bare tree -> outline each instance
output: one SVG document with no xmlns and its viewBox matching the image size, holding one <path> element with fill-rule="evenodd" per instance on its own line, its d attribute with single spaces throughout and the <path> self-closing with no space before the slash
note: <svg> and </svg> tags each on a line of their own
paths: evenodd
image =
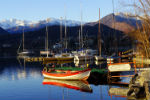
<svg viewBox="0 0 150 100">
<path fill-rule="evenodd" d="M 138 52 L 145 57 L 148 58 L 150 57 L 150 0 L 135 0 L 137 1 L 130 5 L 130 6 L 134 8 L 135 12 L 134 15 L 136 16 L 133 16 L 141 20 L 141 24 L 139 24 L 141 25 L 137 24 L 137 30 L 131 33 L 130 32 L 130 36 L 136 40 L 137 41 L 136 48 L 137 52 Z"/>
</svg>

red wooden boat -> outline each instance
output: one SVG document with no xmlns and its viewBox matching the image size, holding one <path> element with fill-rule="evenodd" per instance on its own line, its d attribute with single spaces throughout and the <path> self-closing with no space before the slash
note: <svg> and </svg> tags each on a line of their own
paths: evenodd
<svg viewBox="0 0 150 100">
<path fill-rule="evenodd" d="M 65 70 L 54 70 L 46 71 L 48 70 L 43 70 L 42 73 L 44 77 L 54 79 L 69 80 L 87 80 L 90 74 L 91 70 L 92 69 L 86 69 L 84 70 L 75 71 Z"/>
</svg>

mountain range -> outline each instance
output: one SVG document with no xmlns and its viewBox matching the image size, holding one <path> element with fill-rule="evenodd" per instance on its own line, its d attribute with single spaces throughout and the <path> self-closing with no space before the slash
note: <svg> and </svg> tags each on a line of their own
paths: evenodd
<svg viewBox="0 0 150 100">
<path fill-rule="evenodd" d="M 29 31 L 34 31 L 42 28 L 46 26 L 46 25 L 49 26 L 58 25 L 62 24 L 64 26 L 66 23 L 66 26 L 79 26 L 80 24 L 80 22 L 78 21 L 70 20 L 58 19 L 52 18 L 48 18 L 45 20 L 41 20 L 34 22 L 35 21 L 20 20 L 14 19 L 4 20 L 0 21 L 0 27 L 1 27 L 11 33 L 18 33 L 22 32 L 23 29 L 23 27 L 26 32 Z"/>
<path fill-rule="evenodd" d="M 62 24 L 64 27 L 66 22 L 66 26 L 80 26 L 81 22 L 77 21 L 61 19 L 51 18 L 49 18 L 45 20 L 35 21 L 37 22 L 32 21 L 22 20 L 13 19 L 5 20 L 0 21 L 0 27 L 1 27 L 11 33 L 21 33 L 24 27 L 25 32 L 38 30 L 46 26 L 46 25 L 49 26 L 58 25 Z M 132 17 L 132 15 L 127 13 L 119 13 L 113 14 L 113 13 L 106 16 L 101 19 L 101 23 L 109 27 L 113 28 L 117 30 L 124 31 L 122 32 L 127 33 L 136 29 L 137 24 L 140 25 L 141 23 L 141 21 L 136 19 L 135 17 Z M 91 26 L 96 24 L 99 22 L 97 21 L 93 22 L 85 22 L 82 24 L 87 25 L 91 25 Z"/>
<path fill-rule="evenodd" d="M 40 21 L 36 22 L 26 21 L 22 21 L 14 19 L 10 20 L 6 20 L 0 21 L 0 27 L 2 27 L 5 29 L 0 28 L 0 50 L 4 51 L 8 50 L 12 50 L 16 51 L 18 48 L 20 44 L 22 39 L 22 35 L 20 34 L 11 34 L 14 33 L 22 33 L 22 30 L 24 27 L 25 31 L 25 48 L 30 49 L 38 49 L 36 50 L 44 49 L 45 45 L 45 31 L 46 33 L 45 27 L 48 26 L 48 30 L 49 36 L 48 34 L 50 48 L 56 43 L 60 42 L 60 19 L 53 19 L 45 20 Z M 102 45 L 104 50 L 108 52 L 109 52 L 110 48 L 115 47 L 116 43 L 121 49 L 121 46 L 126 47 L 128 47 L 132 45 L 131 43 L 131 39 L 128 37 L 126 33 L 131 32 L 131 31 L 136 29 L 137 27 L 137 23 L 141 25 L 141 21 L 136 19 L 136 18 L 127 17 L 123 14 L 119 13 L 121 14 L 110 14 L 106 16 L 101 19 L 101 27 L 100 29 L 101 33 L 101 37 L 103 45 Z M 97 42 L 98 24 L 98 21 L 93 22 L 83 23 L 83 35 L 85 43 L 84 42 L 86 49 L 87 47 L 92 48 L 97 48 Z M 79 47 L 75 44 L 79 41 L 78 39 L 80 27 L 80 22 L 76 21 L 67 20 L 66 22 L 67 30 L 67 35 L 69 43 L 68 42 L 69 47 L 74 49 Z M 64 34 L 65 26 L 65 20 L 62 20 L 62 33 Z M 115 23 L 115 27 L 114 28 L 113 23 Z M 12 49 L 7 49 L 10 48 Z M 63 36 L 64 39 L 64 35 Z"/>
</svg>

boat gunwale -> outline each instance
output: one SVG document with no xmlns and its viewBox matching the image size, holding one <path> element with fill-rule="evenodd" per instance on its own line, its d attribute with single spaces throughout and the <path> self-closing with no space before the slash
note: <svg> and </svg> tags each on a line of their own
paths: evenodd
<svg viewBox="0 0 150 100">
<path fill-rule="evenodd" d="M 86 69 L 84 70 L 71 72 L 73 71 L 71 71 L 67 73 L 53 73 L 42 71 L 43 74 L 49 75 L 57 77 L 63 77 L 75 75 L 83 73 L 89 71 L 91 71 L 91 69 Z"/>
</svg>

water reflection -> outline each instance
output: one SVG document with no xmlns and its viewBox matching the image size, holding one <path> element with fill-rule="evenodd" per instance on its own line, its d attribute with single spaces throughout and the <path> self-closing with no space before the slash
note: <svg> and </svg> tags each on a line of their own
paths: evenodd
<svg viewBox="0 0 150 100">
<path fill-rule="evenodd" d="M 25 79 L 29 77 L 35 78 L 37 77 L 41 77 L 42 75 L 41 76 L 41 71 L 42 69 L 40 65 L 34 66 L 36 65 L 29 64 L 25 62 L 24 61 L 24 60 L 17 61 L 19 60 L 12 58 L 8 58 L 10 59 L 0 59 L 0 77 L 1 81 L 3 79 L 12 80 L 16 80 Z"/>
<path fill-rule="evenodd" d="M 32 62 L 34 63 L 24 62 L 24 58 L 19 61 L 17 59 L 13 58 L 8 58 L 6 59 L 0 59 L 0 89 L 1 87 L 0 93 L 0 97 L 4 100 L 15 100 L 28 100 L 26 99 L 33 100 L 83 100 L 124 100 L 127 98 L 113 97 L 111 98 L 110 94 L 109 96 L 109 87 L 112 85 L 108 85 L 107 80 L 107 72 L 106 74 L 102 73 L 94 72 L 91 73 L 89 78 L 86 82 L 78 81 L 73 81 L 66 82 L 58 80 L 47 79 L 45 80 L 42 74 L 43 66 L 47 64 L 50 66 L 54 64 L 58 66 L 59 67 L 67 66 L 76 67 L 74 63 L 72 62 L 52 62 L 44 63 L 38 63 Z M 92 69 L 93 68 L 99 69 L 104 67 L 105 68 L 107 67 L 105 63 L 101 64 L 95 65 L 95 62 L 79 62 L 77 67 L 81 67 L 83 64 L 86 68 L 88 63 L 88 67 Z"/>
<path fill-rule="evenodd" d="M 71 81 L 63 80 L 56 80 L 52 79 L 44 78 L 43 83 L 43 85 L 51 85 L 63 87 L 76 90 L 79 90 L 83 92 L 92 92 L 92 90 L 90 86 L 87 81 L 78 81 L 80 80 L 73 81 L 69 80 Z"/>
</svg>

